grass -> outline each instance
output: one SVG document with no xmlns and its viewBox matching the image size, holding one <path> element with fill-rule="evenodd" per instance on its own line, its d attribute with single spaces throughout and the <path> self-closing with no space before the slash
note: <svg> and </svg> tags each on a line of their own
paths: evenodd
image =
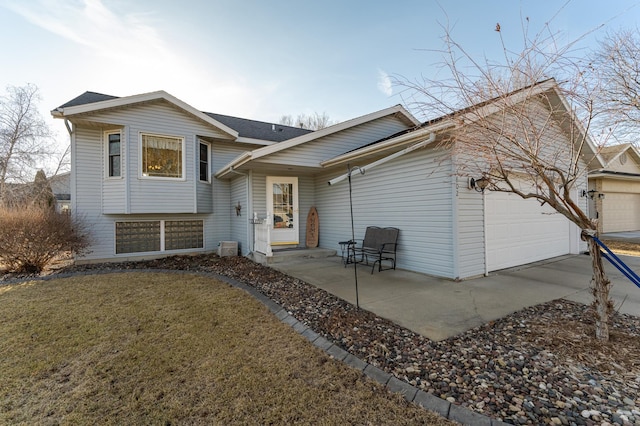
<svg viewBox="0 0 640 426">
<path fill-rule="evenodd" d="M 440 417 L 407 403 L 398 395 L 392 395 L 357 371 L 331 359 L 273 316 L 265 307 L 243 292 L 218 281 L 193 275 L 127 273 L 76 277 L 42 282 L 31 282 L 0 287 L 0 423 L 7 424 L 301 424 L 450 424 Z"/>
</svg>

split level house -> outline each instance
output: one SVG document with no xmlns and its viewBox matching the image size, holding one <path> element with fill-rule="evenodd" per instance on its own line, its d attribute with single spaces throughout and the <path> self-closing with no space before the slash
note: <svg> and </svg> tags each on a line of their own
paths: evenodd
<svg viewBox="0 0 640 426">
<path fill-rule="evenodd" d="M 585 250 L 578 227 L 534 200 L 525 200 L 513 194 L 489 191 L 482 193 L 469 187 L 469 178 L 460 169 L 452 150 L 439 142 L 458 129 L 458 122 L 448 117 L 421 123 L 399 104 L 316 131 L 210 113 L 205 113 L 163 91 L 123 97 L 87 92 L 51 111 L 54 117 L 64 119 L 71 136 L 71 211 L 90 223 L 92 242 L 91 251 L 75 260 L 79 262 L 115 261 L 214 251 L 222 241 L 236 241 L 243 256 L 258 251 L 268 256 L 275 247 L 305 247 L 307 212 L 315 206 L 319 222 L 319 247 L 340 250 L 339 242 L 351 238 L 350 204 L 347 180 L 340 180 L 353 166 L 377 165 L 364 173 L 351 175 L 355 236 L 362 239 L 366 226 L 395 227 L 399 229 L 397 268 L 453 279 L 466 279 L 500 269 Z M 548 104 L 531 99 L 543 94 L 553 100 L 561 114 L 571 116 L 554 81 L 550 79 L 519 95 L 535 108 L 546 108 Z M 555 144 L 571 145 L 566 117 L 553 126 Z M 587 209 L 587 176 L 575 188 L 577 201 Z"/>
</svg>

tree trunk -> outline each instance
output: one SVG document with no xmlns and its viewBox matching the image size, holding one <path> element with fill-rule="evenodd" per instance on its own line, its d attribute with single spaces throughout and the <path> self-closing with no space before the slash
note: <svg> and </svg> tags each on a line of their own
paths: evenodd
<svg viewBox="0 0 640 426">
<path fill-rule="evenodd" d="M 611 284 L 605 273 L 602 260 L 602 257 L 599 246 L 593 238 L 587 238 L 587 241 L 592 261 L 593 277 L 593 284 L 592 291 L 594 298 L 593 305 L 595 309 L 596 333 L 596 338 L 602 341 L 609 341 L 609 318 L 612 311 L 613 305 L 609 297 L 609 293 Z"/>
</svg>

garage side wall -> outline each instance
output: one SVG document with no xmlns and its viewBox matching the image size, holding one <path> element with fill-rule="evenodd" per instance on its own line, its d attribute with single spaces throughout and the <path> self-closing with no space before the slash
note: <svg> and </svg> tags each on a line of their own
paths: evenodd
<svg viewBox="0 0 640 426">
<path fill-rule="evenodd" d="M 363 175 L 354 173 L 352 180 L 353 208 L 356 239 L 362 239 L 367 226 L 399 227 L 398 267 L 441 277 L 454 278 L 453 210 L 452 193 L 453 182 L 451 157 L 436 147 L 407 154 L 368 171 Z M 352 238 L 349 208 L 349 189 L 347 179 L 330 187 L 327 182 L 345 171 L 317 176 L 315 183 L 316 198 L 320 227 L 320 247 L 341 250 L 338 242 Z"/>
</svg>

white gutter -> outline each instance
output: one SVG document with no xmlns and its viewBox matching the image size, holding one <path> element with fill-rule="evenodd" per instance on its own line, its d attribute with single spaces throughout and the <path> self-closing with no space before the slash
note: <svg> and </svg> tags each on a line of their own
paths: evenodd
<svg viewBox="0 0 640 426">
<path fill-rule="evenodd" d="M 395 153 L 360 168 L 360 173 L 363 174 L 367 171 L 377 166 L 392 160 L 403 155 L 425 146 L 435 141 L 436 137 L 435 133 L 433 131 L 429 137 L 429 138 L 421 142 L 415 144 Z M 331 180 L 328 183 L 330 186 L 340 182 L 348 177 L 350 173 L 346 173 Z"/>
<path fill-rule="evenodd" d="M 324 168 L 352 161 L 362 157 L 386 150 L 396 145 L 406 143 L 412 142 L 425 136 L 454 126 L 456 125 L 448 120 L 444 122 L 407 133 L 386 141 L 374 144 L 324 161 L 319 164 Z"/>
<path fill-rule="evenodd" d="M 239 167 L 248 162 L 252 159 L 252 152 L 247 151 L 242 154 L 218 170 L 213 176 L 217 178 L 221 178 L 232 172 Z"/>
<path fill-rule="evenodd" d="M 636 176 L 630 175 L 610 173 L 596 172 L 592 172 L 588 174 L 588 179 L 601 178 L 613 179 L 618 180 L 623 180 L 636 181 L 640 180 L 640 175 L 634 175 Z"/>
</svg>

